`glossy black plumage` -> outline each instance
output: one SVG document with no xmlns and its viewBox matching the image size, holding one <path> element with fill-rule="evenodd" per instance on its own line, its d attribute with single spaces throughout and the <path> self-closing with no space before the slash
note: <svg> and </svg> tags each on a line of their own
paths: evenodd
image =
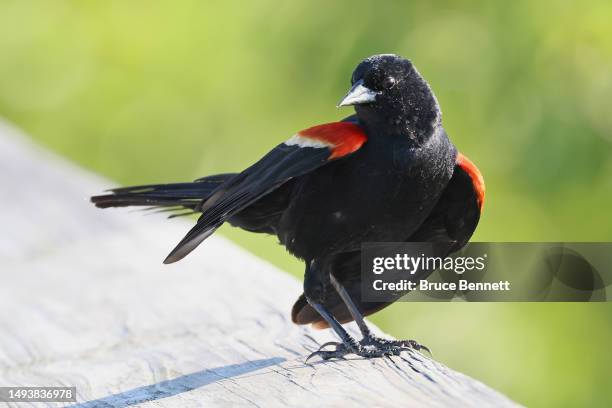
<svg viewBox="0 0 612 408">
<path fill-rule="evenodd" d="M 344 350 L 370 356 L 363 347 L 375 343 L 381 353 L 383 342 L 376 343 L 360 317 L 384 308 L 388 303 L 362 303 L 360 295 L 359 251 L 362 242 L 389 241 L 418 241 L 439 242 L 440 255 L 445 255 L 462 247 L 469 240 L 479 220 L 484 190 L 480 175 L 474 165 L 468 168 L 442 128 L 440 107 L 429 86 L 409 61 L 394 55 L 377 55 L 364 60 L 353 73 L 351 90 L 339 105 L 355 105 L 356 114 L 343 121 L 306 129 L 278 146 L 256 163 L 240 173 L 206 177 L 191 183 L 145 186 L 117 189 L 106 195 L 93 197 L 92 201 L 99 207 L 149 205 L 173 208 L 177 206 L 203 213 L 196 225 L 167 257 L 165 262 L 174 262 L 184 257 L 225 222 L 249 231 L 274 234 L 292 254 L 305 261 L 304 294 L 299 298 L 292 311 L 293 320 L 300 324 L 331 325 L 343 340 Z M 335 321 L 347 322 L 356 318 L 368 343 L 355 343 Z M 358 310 L 349 310 L 353 302 Z"/>
<path fill-rule="evenodd" d="M 460 166 L 456 165 L 452 177 L 442 195 L 429 215 L 416 231 L 404 239 L 397 241 L 416 242 L 438 242 L 433 255 L 443 257 L 462 248 L 470 238 L 478 223 L 480 216 L 476 194 L 472 186 L 472 181 L 469 176 Z M 361 296 L 360 266 L 361 254 L 359 250 L 344 253 L 336 259 L 331 268 L 357 303 L 362 313 L 366 316 L 376 312 L 392 303 L 390 302 L 360 302 Z M 328 326 L 324 319 L 309 305 L 303 294 L 295 304 L 292 311 L 292 320 L 298 324 L 314 324 L 319 328 Z M 353 320 L 346 306 L 328 281 L 325 291 L 328 295 L 323 303 L 342 324 Z M 427 274 L 434 271 L 423 271 L 419 278 L 426 278 Z"/>
</svg>

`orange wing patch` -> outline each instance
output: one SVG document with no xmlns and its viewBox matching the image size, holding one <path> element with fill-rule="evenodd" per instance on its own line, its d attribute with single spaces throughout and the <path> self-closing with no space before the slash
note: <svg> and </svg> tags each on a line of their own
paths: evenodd
<svg viewBox="0 0 612 408">
<path fill-rule="evenodd" d="M 456 160 L 457 165 L 458 165 L 468 174 L 472 181 L 476 195 L 479 208 L 481 211 L 483 206 L 485 197 L 485 186 L 483 177 L 481 173 L 474 163 L 469 159 L 461 153 L 458 153 Z"/>
<path fill-rule="evenodd" d="M 304 139 L 304 143 L 296 143 L 304 146 L 321 147 L 325 146 L 330 148 L 332 153 L 329 159 L 333 159 L 340 158 L 356 151 L 367 141 L 367 136 L 361 127 L 357 124 L 345 122 L 333 122 L 308 128 L 297 133 L 296 137 Z"/>
</svg>

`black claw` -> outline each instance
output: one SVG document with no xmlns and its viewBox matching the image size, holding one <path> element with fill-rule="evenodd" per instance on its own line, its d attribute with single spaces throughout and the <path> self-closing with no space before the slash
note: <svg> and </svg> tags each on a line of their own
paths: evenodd
<svg viewBox="0 0 612 408">
<path fill-rule="evenodd" d="M 305 362 L 307 363 L 311 358 L 312 358 L 317 355 L 319 355 L 323 352 L 319 351 L 316 351 L 312 353 L 306 358 Z M 324 359 L 326 359 L 323 356 L 321 357 Z"/>
<path fill-rule="evenodd" d="M 432 354 L 431 350 L 427 347 L 428 346 L 422 345 L 414 340 L 408 340 L 403 342 L 406 343 L 407 346 L 417 351 L 426 350 L 431 356 Z"/>
<path fill-rule="evenodd" d="M 338 342 L 330 341 L 321 345 L 318 350 L 321 351 L 322 351 L 322 349 L 330 345 L 332 345 L 336 346 L 336 348 L 343 343 Z"/>
<path fill-rule="evenodd" d="M 305 362 L 306 362 L 313 357 L 319 355 L 323 360 L 327 360 L 334 357 L 339 358 L 344 358 L 344 355 L 348 353 L 343 343 L 330 341 L 321 345 L 318 350 L 312 353 L 306 358 Z M 335 345 L 335 350 L 322 350 L 329 345 Z"/>
<path fill-rule="evenodd" d="M 428 347 L 423 345 L 419 345 L 419 348 L 416 350 L 423 350 L 427 351 L 430 356 L 432 356 L 433 355 L 431 351 Z"/>
<path fill-rule="evenodd" d="M 315 356 L 319 355 L 324 360 L 328 360 L 332 358 L 336 358 L 345 359 L 345 357 L 344 356 L 349 352 L 342 350 L 329 351 L 325 350 L 317 350 L 309 355 L 306 359 L 305 361 L 308 362 L 308 360 Z"/>
</svg>

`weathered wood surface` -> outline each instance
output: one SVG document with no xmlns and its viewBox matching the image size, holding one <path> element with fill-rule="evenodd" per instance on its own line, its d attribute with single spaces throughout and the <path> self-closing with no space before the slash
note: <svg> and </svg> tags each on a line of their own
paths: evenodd
<svg viewBox="0 0 612 408">
<path fill-rule="evenodd" d="M 114 184 L 88 173 L 40 149 L 5 125 L 0 124 L 0 224 L 3 230 L 0 241 L 0 385 L 61 385 L 77 387 L 79 407 L 123 407 L 133 405 L 152 407 L 251 406 L 514 406 L 513 402 L 483 384 L 417 353 L 382 359 L 304 363 L 305 357 L 320 343 L 334 339 L 332 333 L 294 326 L 289 319 L 290 307 L 300 292 L 301 283 L 220 237 L 213 237 L 178 265 L 161 265 L 161 260 L 189 227 L 186 220 L 169 221 L 159 215 L 145 216 L 123 210 L 98 211 L 88 203 L 88 196 Z"/>
</svg>

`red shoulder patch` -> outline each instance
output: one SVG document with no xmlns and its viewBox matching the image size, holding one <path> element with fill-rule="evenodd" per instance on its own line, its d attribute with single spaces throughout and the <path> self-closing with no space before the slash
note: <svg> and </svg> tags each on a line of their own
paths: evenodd
<svg viewBox="0 0 612 408">
<path fill-rule="evenodd" d="M 483 177 L 481 173 L 474 163 L 469 159 L 461 153 L 457 153 L 456 163 L 468 174 L 472 181 L 476 195 L 479 208 L 481 211 L 483 206 L 485 197 L 485 186 Z"/>
<path fill-rule="evenodd" d="M 331 149 L 332 153 L 329 159 L 333 159 L 340 158 L 356 151 L 367 141 L 367 136 L 361 127 L 357 124 L 346 122 L 335 122 L 316 126 L 298 132 L 297 136 L 301 137 L 314 144 L 320 144 L 328 146 Z"/>
</svg>

